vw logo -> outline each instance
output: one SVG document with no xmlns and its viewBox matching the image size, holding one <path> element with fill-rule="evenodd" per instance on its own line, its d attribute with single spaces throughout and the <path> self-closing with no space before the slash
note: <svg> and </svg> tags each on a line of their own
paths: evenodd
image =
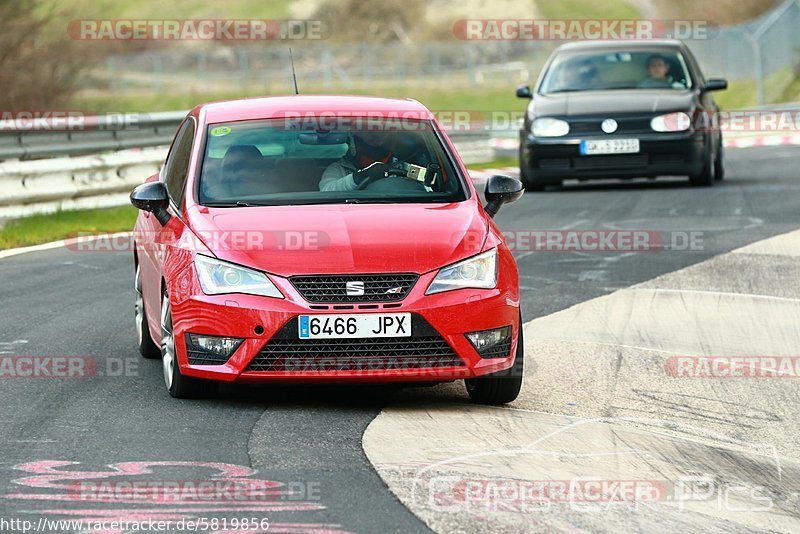
<svg viewBox="0 0 800 534">
<path fill-rule="evenodd" d="M 365 293 L 365 285 L 363 281 L 347 281 L 346 284 L 346 294 L 349 296 L 363 296 Z"/>
<path fill-rule="evenodd" d="M 604 133 L 610 134 L 616 132 L 618 128 L 618 122 L 613 119 L 605 119 L 601 124 L 601 128 Z"/>
</svg>

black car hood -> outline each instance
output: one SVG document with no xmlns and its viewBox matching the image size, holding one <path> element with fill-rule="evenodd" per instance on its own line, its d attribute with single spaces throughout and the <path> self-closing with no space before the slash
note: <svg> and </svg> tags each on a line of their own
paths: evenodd
<svg viewBox="0 0 800 534">
<path fill-rule="evenodd" d="M 534 117 L 550 116 L 569 117 L 602 114 L 626 114 L 667 112 L 691 109 L 695 96 L 691 91 L 665 90 L 649 90 L 625 90 L 560 93 L 545 95 L 537 94 L 531 103 L 529 109 Z"/>
</svg>

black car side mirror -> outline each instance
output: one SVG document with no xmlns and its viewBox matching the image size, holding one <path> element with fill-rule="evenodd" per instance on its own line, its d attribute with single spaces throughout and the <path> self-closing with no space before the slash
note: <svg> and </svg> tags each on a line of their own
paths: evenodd
<svg viewBox="0 0 800 534">
<path fill-rule="evenodd" d="M 487 203 L 484 209 L 493 218 L 504 204 L 513 202 L 519 199 L 524 193 L 524 186 L 519 180 L 503 175 L 494 175 L 488 178 L 485 188 L 485 196 Z"/>
<path fill-rule="evenodd" d="M 728 87 L 728 83 L 726 79 L 708 79 L 704 87 L 704 91 L 713 91 L 726 90 Z"/>
<path fill-rule="evenodd" d="M 523 98 L 532 99 L 533 95 L 531 89 L 529 85 L 522 85 L 517 87 L 516 92 L 516 96 L 519 98 Z"/>
<path fill-rule="evenodd" d="M 171 217 L 167 209 L 169 205 L 169 195 L 166 186 L 163 182 L 149 182 L 138 186 L 133 190 L 130 196 L 131 204 L 138 209 L 153 213 L 162 226 L 166 225 Z"/>
</svg>

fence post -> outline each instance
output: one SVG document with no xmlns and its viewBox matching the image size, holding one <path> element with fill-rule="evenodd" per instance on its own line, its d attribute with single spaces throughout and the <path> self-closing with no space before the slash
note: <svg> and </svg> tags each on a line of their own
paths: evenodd
<svg viewBox="0 0 800 534">
<path fill-rule="evenodd" d="M 153 64 L 154 72 L 156 76 L 156 88 L 157 92 L 161 92 L 164 90 L 163 69 L 162 58 L 160 52 L 155 52 L 153 56 Z"/>
<path fill-rule="evenodd" d="M 474 87 L 476 84 L 475 59 L 474 55 L 475 55 L 473 47 L 467 45 L 467 50 L 468 78 L 470 87 Z"/>
</svg>

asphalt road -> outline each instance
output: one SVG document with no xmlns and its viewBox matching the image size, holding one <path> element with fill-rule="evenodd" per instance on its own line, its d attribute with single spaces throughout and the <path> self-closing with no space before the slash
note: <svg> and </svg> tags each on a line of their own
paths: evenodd
<svg viewBox="0 0 800 534">
<path fill-rule="evenodd" d="M 129 518 L 143 514 L 175 519 L 187 516 L 211 518 L 268 517 L 272 532 L 326 532 L 427 531 L 427 527 L 394 498 L 369 464 L 361 446 L 361 434 L 377 414 L 392 401 L 394 389 L 370 387 L 225 387 L 216 399 L 176 402 L 164 391 L 159 362 L 142 360 L 136 351 L 133 324 L 133 269 L 129 253 L 83 253 L 59 249 L 0 259 L 0 356 L 68 357 L 72 361 L 82 356 L 82 378 L 3 378 L 0 393 L 0 519 Z M 741 246 L 800 227 L 800 172 L 797 167 L 800 148 L 780 147 L 728 151 L 727 179 L 710 189 L 692 189 L 680 180 L 569 184 L 562 190 L 528 195 L 502 211 L 497 220 L 505 231 L 634 229 L 658 232 L 698 232 L 703 241 L 698 250 L 625 253 L 518 252 L 526 322 L 729 251 Z M 220 479 L 276 481 L 278 492 L 204 502 L 185 497 L 179 501 L 133 502 L 118 492 L 103 500 L 92 484 L 111 481 L 117 491 L 131 481 L 179 482 L 184 489 L 215 476 Z M 399 402 L 414 402 L 413 390 Z"/>
</svg>

